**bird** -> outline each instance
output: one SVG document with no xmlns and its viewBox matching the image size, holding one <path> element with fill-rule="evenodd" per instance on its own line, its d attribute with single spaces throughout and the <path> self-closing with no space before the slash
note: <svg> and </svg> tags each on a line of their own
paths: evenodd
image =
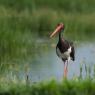
<svg viewBox="0 0 95 95">
<path fill-rule="evenodd" d="M 53 30 L 55 31 L 51 33 L 50 38 L 54 37 L 56 34 L 59 34 L 59 38 L 58 42 L 56 46 L 56 52 L 58 57 L 61 58 L 64 63 L 64 68 L 63 77 L 66 78 L 67 78 L 68 68 L 68 64 L 70 60 L 74 61 L 75 59 L 75 50 L 73 42 L 71 41 L 66 40 L 62 35 L 62 30 L 64 33 L 64 28 L 65 28 L 64 24 L 62 22 L 57 25 L 55 30 Z"/>
</svg>

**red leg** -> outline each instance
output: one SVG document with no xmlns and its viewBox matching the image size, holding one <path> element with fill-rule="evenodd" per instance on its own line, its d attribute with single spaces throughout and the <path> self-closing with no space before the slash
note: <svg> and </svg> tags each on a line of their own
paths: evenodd
<svg viewBox="0 0 95 95">
<path fill-rule="evenodd" d="M 68 61 L 66 62 L 64 62 L 64 78 L 67 78 L 68 68 Z"/>
</svg>

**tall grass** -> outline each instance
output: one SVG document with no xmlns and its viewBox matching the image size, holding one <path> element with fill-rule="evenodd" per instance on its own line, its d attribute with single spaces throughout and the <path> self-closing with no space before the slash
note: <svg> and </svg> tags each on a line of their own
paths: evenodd
<svg viewBox="0 0 95 95">
<path fill-rule="evenodd" d="M 52 9 L 51 7 L 52 7 L 57 4 L 58 3 L 67 4 L 71 1 L 61 0 L 55 2 L 51 1 L 49 1 L 44 2 L 43 0 L 39 1 L 35 0 L 35 1 L 26 0 L 20 1 L 17 0 L 16 2 L 15 0 L 8 2 L 10 1 L 1 0 L 0 3 L 0 60 L 1 62 L 5 60 L 15 59 L 22 58 L 24 59 L 24 57 L 29 55 L 33 56 L 32 52 L 29 52 L 29 50 L 31 51 L 33 50 L 35 46 L 33 44 L 36 39 L 35 36 L 43 37 L 47 37 L 48 38 L 50 34 L 54 29 L 59 22 L 63 22 L 65 25 L 65 33 L 64 35 L 73 40 L 82 40 L 88 38 L 93 39 L 94 37 L 95 24 L 94 19 L 95 21 L 95 15 L 94 11 L 92 12 L 88 12 L 91 14 L 85 13 L 73 12 L 75 13 L 67 12 L 63 11 L 64 8 L 61 10 L 60 11 Z M 40 5 L 40 8 L 38 9 L 34 8 L 33 11 L 31 11 L 32 4 L 39 7 Z M 46 3 L 48 7 L 47 8 L 43 8 L 43 7 L 45 4 L 43 3 Z M 88 4 L 88 2 L 84 1 L 83 2 L 86 2 L 82 4 Z M 74 1 L 76 5 L 76 2 L 81 2 L 83 1 Z M 91 4 L 94 3 L 94 1 L 91 1 Z M 51 6 L 52 3 L 55 3 L 53 5 L 53 6 Z M 18 8 L 22 9 L 19 11 L 18 11 L 19 9 Z M 49 5 L 50 2 L 51 2 L 51 4 Z M 79 7 L 81 5 L 80 3 Z M 39 6 L 38 4 L 39 2 Z M 31 7 L 29 7 L 30 5 Z M 92 5 L 91 7 L 93 7 Z M 59 6 L 58 7 L 59 9 Z"/>
<path fill-rule="evenodd" d="M 21 11 L 25 9 L 27 9 L 31 11 L 36 10 L 34 9 L 44 8 L 48 8 L 56 10 L 61 10 L 67 12 L 93 12 L 95 10 L 95 6 L 93 5 L 95 5 L 95 1 L 93 0 L 76 0 L 78 1 L 74 0 L 70 1 L 71 0 L 47 0 L 49 1 L 42 0 L 38 1 L 40 0 L 14 0 L 10 1 L 6 0 L 8 1 L 4 0 L 0 0 L 0 4 L 1 6 L 5 6 L 7 8 L 11 8 L 15 9 L 19 11 Z"/>
<path fill-rule="evenodd" d="M 83 95 L 81 94 L 86 95 L 94 95 L 95 93 L 95 82 L 87 80 L 83 81 L 75 82 L 77 81 L 69 81 L 65 80 L 67 81 L 64 80 L 62 83 L 58 83 L 54 81 L 52 81 L 48 83 L 42 83 L 34 85 L 26 86 L 28 85 L 18 84 L 12 84 L 10 85 L 6 84 L 0 85 L 0 94 L 3 95 L 7 95 L 5 94 L 10 95 L 19 95 L 17 94 L 22 95 L 64 95 L 62 94 L 67 95 Z"/>
<path fill-rule="evenodd" d="M 65 27 L 66 35 L 75 37 L 75 35 L 77 39 L 79 38 L 81 38 L 77 36 L 78 32 L 82 38 L 82 34 L 84 36 L 86 33 L 86 36 L 89 36 L 89 34 L 92 36 L 94 32 L 95 29 L 94 24 L 95 26 L 95 22 L 92 22 L 95 20 L 94 15 L 95 17 L 95 13 L 87 14 L 81 13 L 83 14 L 75 13 L 71 14 L 71 13 L 68 14 L 61 11 L 61 12 L 56 11 L 48 9 L 40 9 L 31 13 L 29 11 L 25 10 L 19 13 L 17 11 L 13 11 L 12 9 L 1 8 L 0 13 L 1 13 L 0 18 L 0 27 L 2 32 L 6 31 L 19 32 L 23 33 L 24 32 L 36 34 L 42 36 L 49 36 L 50 32 L 53 31 L 53 30 L 59 22 L 61 22 L 65 23 Z"/>
<path fill-rule="evenodd" d="M 4 94 L 11 95 L 15 94 L 13 95 L 19 95 L 17 94 L 22 95 L 64 95 L 62 94 L 67 95 L 83 95 L 81 94 L 86 95 L 94 95 L 95 93 L 95 76 L 93 76 L 93 80 L 90 76 L 92 74 L 88 71 L 90 71 L 89 67 L 90 69 L 89 65 L 88 68 L 86 64 L 85 65 L 85 70 L 87 73 L 87 77 L 86 75 L 85 79 L 82 79 L 82 73 L 81 75 L 83 67 L 84 66 L 80 67 L 80 76 L 73 79 L 67 80 L 68 79 L 64 79 L 60 82 L 54 81 L 55 80 L 49 81 L 47 83 L 47 81 L 36 83 L 34 83 L 28 80 L 29 77 L 24 80 L 23 79 L 21 80 L 18 79 L 17 76 L 16 77 L 12 76 L 13 78 L 9 80 L 9 78 L 0 77 L 0 94 L 2 95 Z M 15 65 L 16 65 L 15 63 L 13 68 L 10 69 L 15 69 Z M 26 65 L 26 67 L 26 74 L 28 69 Z M 95 67 L 92 69 L 93 71 L 95 68 Z M 94 73 L 95 75 L 95 70 Z M 16 70 L 15 73 L 16 74 Z"/>
</svg>

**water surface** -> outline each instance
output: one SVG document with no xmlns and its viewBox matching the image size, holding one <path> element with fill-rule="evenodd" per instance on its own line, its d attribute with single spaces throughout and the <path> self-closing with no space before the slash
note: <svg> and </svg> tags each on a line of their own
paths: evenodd
<svg viewBox="0 0 95 95">
<path fill-rule="evenodd" d="M 21 60 L 20 64 L 14 64 L 17 66 L 15 70 L 15 66 L 11 67 L 11 68 L 7 73 L 7 77 L 11 78 L 13 79 L 14 75 L 16 79 L 25 80 L 27 75 L 28 75 L 29 79 L 31 82 L 48 81 L 53 79 L 59 81 L 63 79 L 63 71 L 64 65 L 62 61 L 56 54 L 56 43 L 58 42 L 53 41 L 51 42 L 46 40 L 38 39 L 35 44 L 37 44 L 37 48 L 33 49 L 33 54 L 31 54 L 36 56 L 30 56 L 25 59 L 26 60 Z M 89 67 L 90 65 L 91 69 L 91 76 L 93 79 L 93 74 L 94 74 L 92 69 L 94 68 L 95 60 L 94 61 L 95 55 L 95 45 L 94 41 L 90 42 L 91 41 L 85 41 L 81 42 L 75 42 L 75 61 L 70 61 L 68 67 L 68 79 L 71 79 L 75 77 L 79 77 L 80 75 L 80 66 L 82 65 L 83 70 L 82 71 L 82 75 L 84 79 L 86 77 L 85 64 Z"/>
<path fill-rule="evenodd" d="M 32 81 L 42 81 L 49 80 L 53 79 L 58 80 L 58 81 L 63 79 L 63 69 L 64 65 L 61 59 L 57 57 L 59 56 L 56 55 L 56 52 L 55 47 L 49 47 L 49 49 L 47 53 L 46 54 L 44 50 L 43 49 L 41 57 L 40 54 L 34 61 L 30 62 L 30 70 L 29 75 Z M 69 62 L 68 69 L 68 78 L 70 79 L 74 77 L 74 76 L 78 77 L 80 74 L 80 67 L 82 64 L 83 71 L 82 73 L 84 78 L 86 76 L 85 67 L 85 63 L 86 65 L 91 67 L 92 70 L 93 67 L 95 62 L 94 57 L 95 59 L 95 51 L 94 46 L 95 48 L 95 44 L 94 42 L 90 43 L 92 42 L 83 42 L 81 43 L 77 43 L 75 47 L 75 60 L 74 62 L 72 61 Z M 93 71 L 91 71 L 91 75 L 93 75 Z M 48 45 L 50 45 L 49 43 Z"/>
</svg>

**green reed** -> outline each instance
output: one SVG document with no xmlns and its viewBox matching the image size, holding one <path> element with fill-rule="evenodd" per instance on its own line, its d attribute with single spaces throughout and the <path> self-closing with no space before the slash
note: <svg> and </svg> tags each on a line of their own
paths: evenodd
<svg viewBox="0 0 95 95">
<path fill-rule="evenodd" d="M 22 94 L 27 95 L 43 95 L 41 94 L 48 95 L 64 95 L 62 94 L 66 95 L 70 94 L 71 95 L 75 95 L 73 94 L 78 95 L 82 94 L 85 95 L 94 95 L 95 93 L 95 76 L 92 76 L 91 78 L 91 73 L 93 70 L 95 75 L 95 68 L 91 69 L 91 67 L 88 67 L 90 66 L 82 63 L 82 65 L 80 67 L 80 76 L 76 78 L 78 79 L 73 79 L 73 78 L 69 80 L 70 79 L 64 79 L 64 80 L 60 82 L 54 81 L 55 80 L 50 81 L 42 82 L 44 81 L 37 83 L 33 83 L 33 82 L 29 80 L 29 74 L 28 76 L 29 71 L 29 67 L 28 64 L 25 64 L 24 68 L 25 72 L 25 78 L 19 80 L 17 76 L 18 76 L 18 72 L 19 72 L 17 68 L 18 68 L 14 63 L 11 67 L 10 65 L 10 69 L 9 74 L 12 68 L 14 70 L 12 74 L 11 78 L 8 79 L 8 77 L 0 76 L 0 94 L 4 94 L 7 93 L 9 95 L 14 95 L 12 94 L 19 95 L 17 94 L 22 95 Z M 84 69 L 87 74 L 87 76 L 84 77 L 86 78 L 83 78 L 82 73 Z M 83 68 L 84 67 L 86 68 Z"/>
<path fill-rule="evenodd" d="M 69 12 L 73 13 L 71 12 L 85 12 L 85 13 L 89 12 L 93 12 L 95 10 L 95 6 L 93 5 L 95 5 L 95 1 L 93 0 L 83 0 L 85 1 L 81 0 L 76 0 L 78 1 L 74 0 L 73 1 L 67 0 L 52 0 L 52 1 L 50 0 L 46 1 L 42 0 L 38 1 L 40 0 L 11 0 L 13 1 L 0 0 L 0 6 L 5 6 L 7 8 L 11 8 L 17 10 L 18 10 L 18 12 L 26 9 L 27 11 L 27 8 L 30 12 L 36 10 L 40 8 L 49 8 L 51 9 L 60 11 L 60 10 L 62 11 Z"/>
<path fill-rule="evenodd" d="M 5 84 L 0 85 L 0 94 L 3 94 L 1 95 L 6 94 L 11 95 L 15 94 L 13 95 L 19 95 L 17 94 L 22 95 L 43 95 L 41 94 L 46 95 L 64 95 L 62 94 L 66 95 L 70 94 L 71 95 L 82 95 L 80 94 L 87 95 L 94 95 L 95 93 L 95 82 L 89 80 L 81 81 L 76 82 L 71 80 L 69 81 L 65 80 L 61 83 L 59 83 L 55 81 L 53 81 L 45 83 L 40 83 L 33 85 L 28 86 L 23 84 L 17 84 L 11 83 L 10 85 L 8 84 L 5 85 Z"/>
</svg>

